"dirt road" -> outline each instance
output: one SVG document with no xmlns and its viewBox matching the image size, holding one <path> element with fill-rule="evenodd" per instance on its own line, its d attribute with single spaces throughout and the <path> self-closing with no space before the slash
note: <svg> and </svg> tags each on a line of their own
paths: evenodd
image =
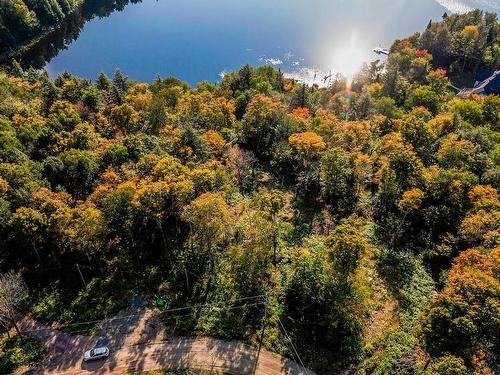
<svg viewBox="0 0 500 375">
<path fill-rule="evenodd" d="M 22 330 L 27 334 L 42 341 L 49 355 L 43 367 L 28 370 L 24 374 L 66 374 L 70 375 L 91 374 L 120 374 L 152 370 L 185 368 L 198 369 L 211 369 L 234 374 L 251 375 L 256 357 L 256 349 L 238 342 L 230 342 L 203 337 L 199 338 L 168 337 L 163 326 L 151 309 L 128 309 L 102 323 L 97 333 L 91 337 L 72 335 L 39 324 L 26 317 L 21 323 Z M 306 375 L 298 364 L 281 356 L 262 350 L 256 374 L 261 375 Z M 112 353 L 108 359 L 90 363 L 83 363 L 82 358 L 83 353 L 97 344 L 107 345 Z M 312 372 L 308 371 L 309 375 L 316 375 Z"/>
</svg>

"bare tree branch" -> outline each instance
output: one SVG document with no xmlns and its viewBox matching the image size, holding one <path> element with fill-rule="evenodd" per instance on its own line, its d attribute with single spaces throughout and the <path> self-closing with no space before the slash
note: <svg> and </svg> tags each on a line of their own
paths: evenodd
<svg viewBox="0 0 500 375">
<path fill-rule="evenodd" d="M 15 320 L 17 308 L 18 308 L 22 301 L 27 288 L 25 283 L 20 273 L 12 271 L 10 271 L 0 276 L 0 320 L 3 325 L 7 325 L 12 324 L 18 333 L 20 332 Z"/>
</svg>

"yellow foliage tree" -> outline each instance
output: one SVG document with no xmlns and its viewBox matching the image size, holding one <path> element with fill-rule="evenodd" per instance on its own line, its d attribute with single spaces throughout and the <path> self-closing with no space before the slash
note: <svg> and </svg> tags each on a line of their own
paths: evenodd
<svg viewBox="0 0 500 375">
<path fill-rule="evenodd" d="M 208 130 L 208 131 L 204 133 L 203 137 L 204 139 L 212 150 L 214 151 L 216 155 L 221 155 L 225 147 L 226 143 L 224 138 L 217 132 L 212 130 Z"/>
<path fill-rule="evenodd" d="M 289 142 L 308 160 L 312 159 L 318 156 L 322 150 L 326 149 L 326 144 L 321 136 L 313 132 L 304 132 L 302 133 L 298 133 L 292 134 L 289 138 Z"/>
</svg>

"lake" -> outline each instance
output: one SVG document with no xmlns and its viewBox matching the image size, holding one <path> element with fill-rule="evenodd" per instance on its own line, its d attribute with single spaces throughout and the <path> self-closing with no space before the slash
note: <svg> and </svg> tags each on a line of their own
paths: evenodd
<svg viewBox="0 0 500 375">
<path fill-rule="evenodd" d="M 380 58 L 371 51 L 376 46 L 388 47 L 393 40 L 424 30 L 430 19 L 439 20 L 445 12 L 464 11 L 476 7 L 499 13 L 500 0 L 238 0 L 114 0 L 91 0 L 57 29 L 20 57 L 24 66 L 45 67 L 52 76 L 67 70 L 81 77 L 95 78 L 101 70 L 111 75 L 118 66 L 128 77 L 142 81 L 151 81 L 158 73 L 162 76 L 173 75 L 194 85 L 203 80 L 217 82 L 224 73 L 238 68 L 247 63 L 254 65 L 270 64 L 299 79 L 319 82 L 327 72 L 340 72 L 349 76 L 359 69 L 363 62 Z"/>
</svg>

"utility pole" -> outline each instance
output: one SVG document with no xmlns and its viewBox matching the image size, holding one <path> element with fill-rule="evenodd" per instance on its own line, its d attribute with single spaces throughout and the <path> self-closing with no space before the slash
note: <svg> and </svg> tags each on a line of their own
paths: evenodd
<svg viewBox="0 0 500 375">
<path fill-rule="evenodd" d="M 268 302 L 267 295 L 267 294 L 264 295 L 265 303 L 265 309 L 263 325 L 261 334 L 260 336 L 259 345 L 255 362 L 252 374 L 256 375 L 257 368 L 260 355 L 263 343 L 264 336 L 267 325 Z"/>
<path fill-rule="evenodd" d="M 79 274 L 84 285 L 84 287 L 86 287 L 86 283 L 82 273 L 81 271 L 78 263 L 76 263 L 76 267 Z"/>
</svg>

